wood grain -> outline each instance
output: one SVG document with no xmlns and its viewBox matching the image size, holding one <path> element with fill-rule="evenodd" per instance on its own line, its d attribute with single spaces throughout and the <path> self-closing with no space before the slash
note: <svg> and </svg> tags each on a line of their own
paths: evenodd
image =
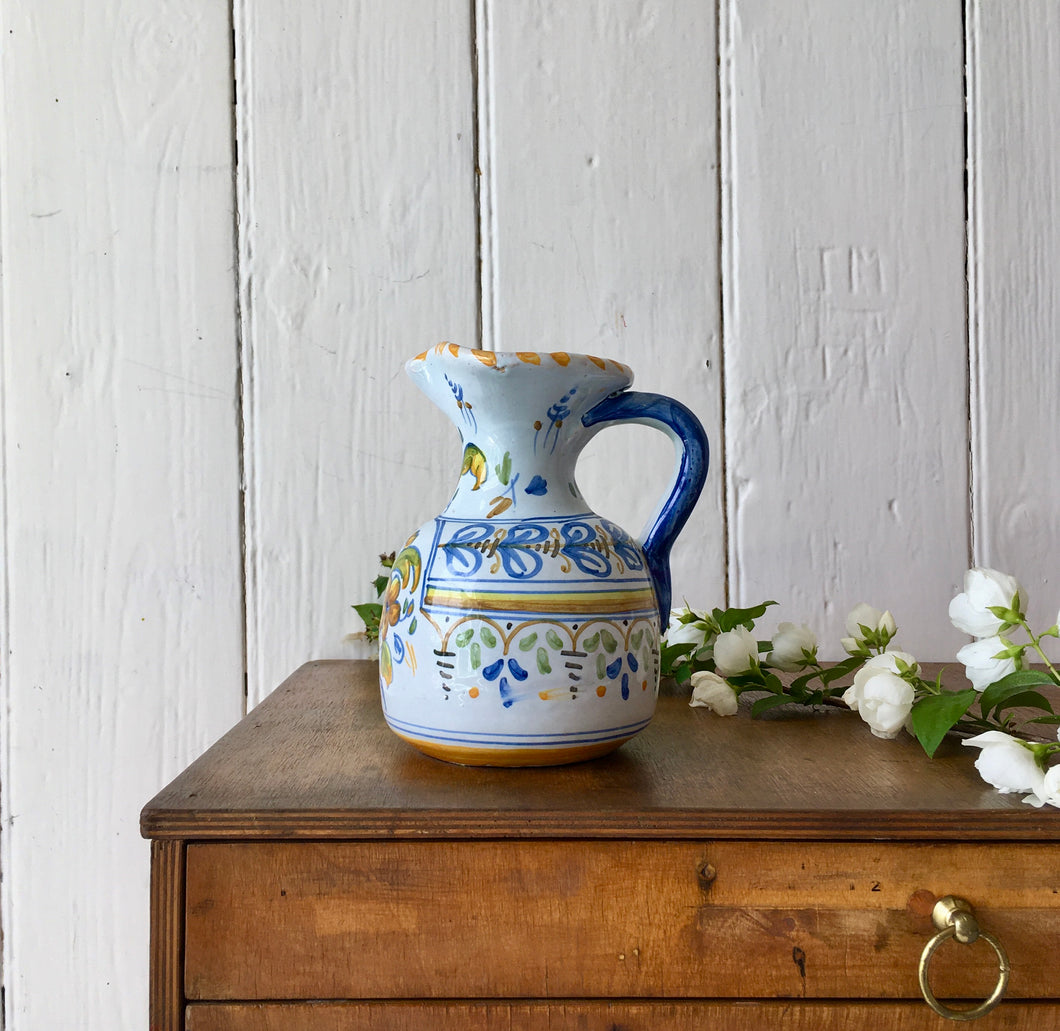
<svg viewBox="0 0 1060 1031">
<path fill-rule="evenodd" d="M 770 598 L 829 638 L 822 652 L 836 658 L 844 615 L 857 602 L 894 607 L 905 647 L 917 654 L 949 652 L 961 643 L 945 612 L 968 560 L 966 398 L 963 41 L 960 5 L 836 0 L 777 4 L 763 0 L 726 0 L 722 5 L 723 136 L 726 422 L 728 456 L 729 572 L 734 603 L 752 604 Z"/>
<path fill-rule="evenodd" d="M 459 469 L 458 436 L 403 375 L 403 362 L 443 338 L 473 345 L 476 335 L 476 233 L 470 7 L 466 0 L 402 0 L 384 5 L 320 0 L 300 4 L 297 19 L 281 0 L 237 4 L 243 327 L 247 489 L 248 693 L 253 706 L 309 654 L 335 658 L 352 654 L 343 636 L 362 627 L 350 605 L 368 599 L 380 552 L 399 548 L 411 531 L 443 508 Z"/>
<path fill-rule="evenodd" d="M 242 714 L 242 645 L 232 172 L 230 32 L 225 4 L 3 1 L 2 26 L 2 209 L 5 543 L 0 662 L 4 978 L 6 1027 L 102 1030 L 142 1027 L 148 1003 L 148 862 L 135 822 L 143 796 L 172 777 Z"/>
<path fill-rule="evenodd" d="M 1018 796 L 998 794 L 978 777 L 970 750 L 948 741 L 930 761 L 912 740 L 880 741 L 850 712 L 833 710 L 814 715 L 776 711 L 771 719 L 752 720 L 746 711 L 725 720 L 688 706 L 685 692 L 664 693 L 650 727 L 612 755 L 572 767 L 511 770 L 452 766 L 423 756 L 396 738 L 381 719 L 375 664 L 365 662 L 309 663 L 143 809 L 141 828 L 150 837 L 336 838 L 341 837 L 688 837 L 847 839 L 1060 840 L 1060 812 L 1023 805 Z"/>
<path fill-rule="evenodd" d="M 493 303 L 497 350 L 570 350 L 616 358 L 634 369 L 637 389 L 668 394 L 689 406 L 703 422 L 712 445 L 713 466 L 702 498 L 673 553 L 674 597 L 711 605 L 725 598 L 723 486 L 716 182 L 715 14 L 712 3 L 593 0 L 576 4 L 489 4 L 488 70 L 493 138 L 482 142 L 491 162 L 492 208 L 483 232 L 494 232 Z M 579 485 L 593 508 L 633 533 L 640 531 L 667 490 L 674 461 L 669 440 L 645 427 L 612 428 L 589 444 L 578 470 Z"/>
<path fill-rule="evenodd" d="M 848 1031 L 852 1028 L 870 1028 L 874 1031 L 938 1031 L 940 1020 L 923 1002 L 888 1003 L 736 1002 L 641 1002 L 618 1000 L 610 1002 L 575 1001 L 559 1002 L 395 1002 L 272 1004 L 199 1004 L 188 1006 L 188 1031 L 375 1031 L 384 1027 L 389 1031 L 716 1031 Z M 1057 1017 L 1056 1005 L 1007 1002 L 976 1024 L 983 1031 L 997 1031 L 1049 1026 Z"/>
<path fill-rule="evenodd" d="M 1042 557 L 1053 555 L 1060 532 L 1060 509 L 1050 487 L 1060 481 L 1060 451 L 1056 447 L 1056 386 L 1060 379 L 1060 349 L 1057 345 L 1060 299 L 1051 270 L 1060 263 L 1060 155 L 1054 134 L 1039 127 L 1056 124 L 1060 84 L 1060 9 L 1054 4 L 1023 0 L 1002 4 L 968 2 L 972 101 L 970 105 L 969 150 L 971 199 L 969 274 L 972 289 L 973 517 L 976 562 L 1016 574 L 1028 590 L 1035 624 L 1044 628 L 1055 622 L 1058 598 L 1056 568 Z"/>
<path fill-rule="evenodd" d="M 191 844 L 187 856 L 186 991 L 189 999 L 666 997 L 918 998 L 917 959 L 933 933 L 930 908 L 941 895 L 957 894 L 972 901 L 979 922 L 1005 944 L 1013 969 L 1008 995 L 1013 998 L 1060 998 L 1060 976 L 1048 958 L 1060 952 L 1060 878 L 1050 846 L 1016 846 L 743 842 L 500 842 L 440 842 Z M 931 967 L 936 993 L 959 998 L 987 997 L 996 980 L 996 956 L 986 944 L 939 949 Z"/>
<path fill-rule="evenodd" d="M 150 976 L 149 1021 L 151 1031 L 182 1031 L 184 1005 L 185 845 L 179 841 L 154 841 L 151 846 Z"/>
</svg>

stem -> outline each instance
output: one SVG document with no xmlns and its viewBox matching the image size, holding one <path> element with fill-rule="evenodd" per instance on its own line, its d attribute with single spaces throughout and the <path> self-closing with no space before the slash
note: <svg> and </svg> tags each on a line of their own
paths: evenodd
<svg viewBox="0 0 1060 1031">
<path fill-rule="evenodd" d="M 1025 631 L 1031 640 L 1032 646 L 1038 654 L 1050 672 L 1054 683 L 1060 684 L 1060 676 L 1040 645 L 1041 636 L 1036 636 L 1025 619 L 1021 618 L 1019 624 Z"/>
</svg>

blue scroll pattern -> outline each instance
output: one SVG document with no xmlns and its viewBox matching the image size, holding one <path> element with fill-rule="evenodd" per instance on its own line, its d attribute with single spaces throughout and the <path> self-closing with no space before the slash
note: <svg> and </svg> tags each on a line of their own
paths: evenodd
<svg viewBox="0 0 1060 1031">
<path fill-rule="evenodd" d="M 643 552 L 632 538 L 616 525 L 606 520 L 572 519 L 551 525 L 526 520 L 505 528 L 485 522 L 461 523 L 439 546 L 450 575 L 462 578 L 478 575 L 485 559 L 492 560 L 491 573 L 502 570 L 508 578 L 519 581 L 533 580 L 545 567 L 544 558 L 560 559 L 559 569 L 564 573 L 576 570 L 583 574 L 601 579 L 628 571 L 636 572 L 644 569 Z"/>
</svg>

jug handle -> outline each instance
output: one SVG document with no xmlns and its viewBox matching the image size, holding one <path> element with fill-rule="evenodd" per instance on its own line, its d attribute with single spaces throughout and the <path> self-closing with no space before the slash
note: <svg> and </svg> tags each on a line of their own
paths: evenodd
<svg viewBox="0 0 1060 1031">
<path fill-rule="evenodd" d="M 668 622 L 671 600 L 670 550 L 698 500 L 706 478 L 709 461 L 709 445 L 706 433 L 697 417 L 685 406 L 666 396 L 647 392 L 625 391 L 609 395 L 581 417 L 584 427 L 604 427 L 621 422 L 639 423 L 661 430 L 675 442 L 678 454 L 673 479 L 668 493 L 651 517 L 640 541 L 659 603 L 661 626 L 665 629 Z"/>
</svg>

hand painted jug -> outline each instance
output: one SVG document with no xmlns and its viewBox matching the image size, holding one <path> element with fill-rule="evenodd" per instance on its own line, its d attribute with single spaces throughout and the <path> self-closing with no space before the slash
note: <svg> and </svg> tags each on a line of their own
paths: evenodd
<svg viewBox="0 0 1060 1031">
<path fill-rule="evenodd" d="M 644 728 L 653 716 L 659 687 L 660 639 L 667 625 L 671 596 L 669 558 L 671 546 L 699 497 L 707 473 L 708 445 L 702 425 L 686 407 L 662 395 L 629 391 L 633 372 L 618 361 L 573 353 L 487 352 L 444 343 L 415 357 L 405 365 L 410 378 L 455 422 L 463 442 L 457 489 L 444 512 L 415 532 L 398 554 L 384 593 L 380 633 L 380 674 L 383 711 L 391 730 L 429 756 L 468 765 L 527 766 L 576 762 L 609 753 Z M 644 423 L 662 430 L 675 441 L 677 460 L 671 486 L 639 540 L 589 510 L 575 479 L 577 456 L 597 431 L 620 422 Z"/>
</svg>

